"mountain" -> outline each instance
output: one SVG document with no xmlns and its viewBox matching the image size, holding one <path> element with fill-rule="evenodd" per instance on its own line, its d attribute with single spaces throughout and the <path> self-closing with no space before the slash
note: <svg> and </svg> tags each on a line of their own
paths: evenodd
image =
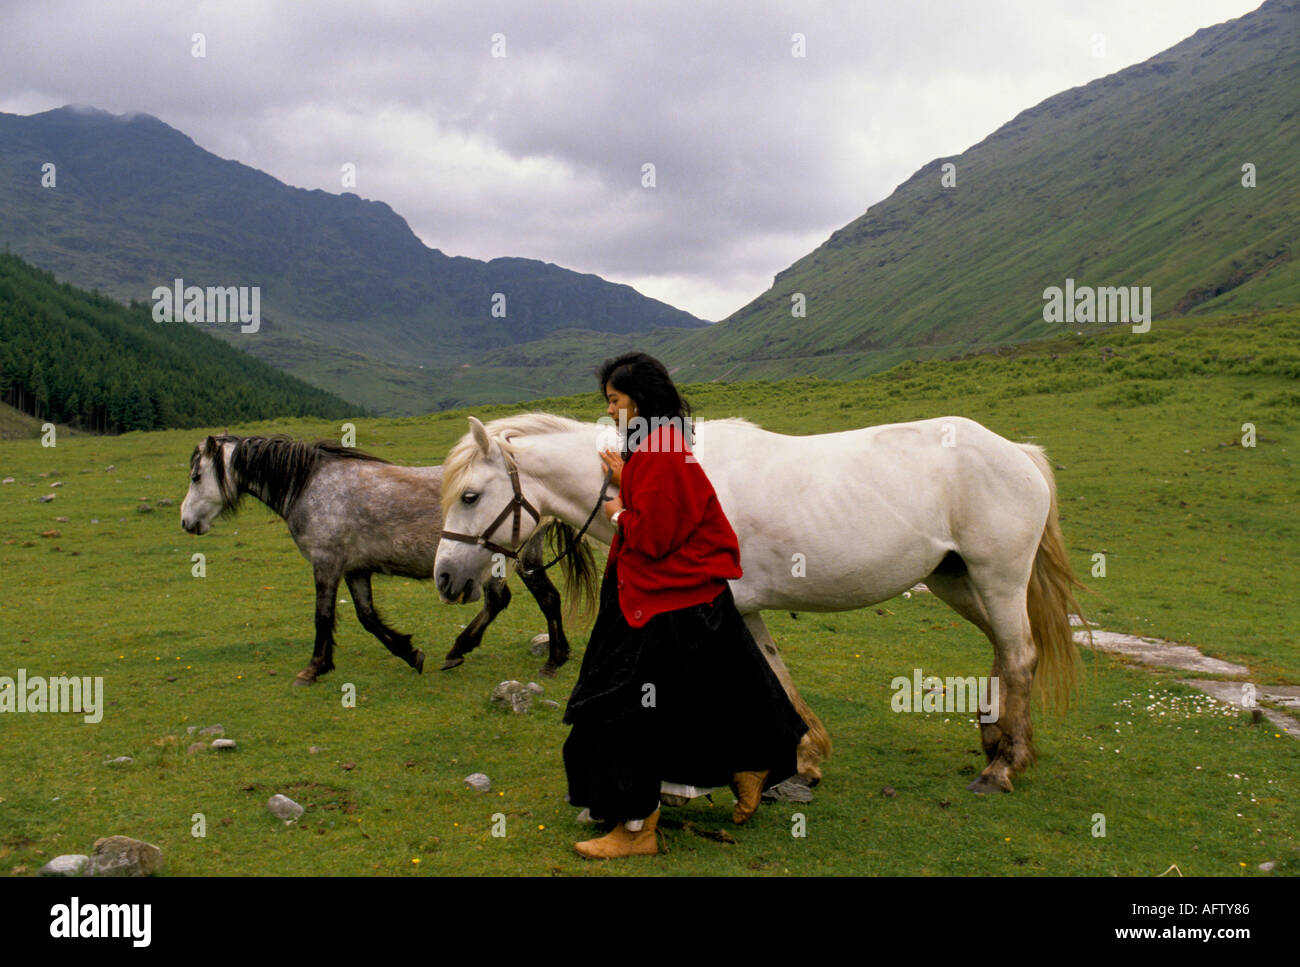
<svg viewBox="0 0 1300 967">
<path fill-rule="evenodd" d="M 29 416 L 96 432 L 181 428 L 296 416 L 342 418 L 359 415 L 354 405 L 296 379 L 186 323 L 158 324 L 146 305 L 124 306 L 101 295 L 58 283 L 52 274 L 34 268 L 13 255 L 0 255 L 0 401 Z M 6 409 L 5 430 L 23 435 L 24 421 Z"/>
<path fill-rule="evenodd" d="M 1019 115 L 958 157 L 933 159 L 883 200 L 777 276 L 771 288 L 730 317 L 702 331 L 658 333 L 632 339 L 595 333 L 579 353 L 569 332 L 476 360 L 480 378 L 507 381 L 520 372 L 561 392 L 586 388 L 583 375 L 573 376 L 576 360 L 635 347 L 659 355 L 683 381 L 811 376 L 856 378 L 909 359 L 962 354 L 985 347 L 1057 334 L 1064 326 L 1044 321 L 1044 290 L 1073 278 L 1078 286 L 1149 286 L 1155 318 L 1300 305 L 1300 195 L 1295 164 L 1300 155 L 1300 1 L 1272 0 L 1244 17 L 1206 29 L 1141 64 L 1051 97 Z M 792 316 L 792 297 L 806 299 L 806 317 Z M 945 187 L 941 176 L 947 163 L 954 165 L 955 187 Z M 1243 186 L 1245 164 L 1254 165 L 1256 187 Z"/>
<path fill-rule="evenodd" d="M 259 287 L 264 318 L 256 334 L 216 325 L 216 334 L 287 370 L 385 413 L 426 411 L 436 399 L 435 368 L 454 368 L 484 351 L 508 347 L 570 326 L 626 334 L 664 326 L 698 328 L 708 323 L 620 285 L 543 262 L 513 257 L 484 261 L 450 256 L 425 246 L 400 216 L 382 202 L 290 187 L 253 168 L 215 156 L 157 118 L 67 107 L 31 116 L 0 115 L 0 245 L 67 281 L 124 300 L 149 300 L 154 289 L 181 277 L 187 285 Z M 492 315 L 494 293 L 505 294 L 505 317 Z M 42 184 L 46 164 L 53 165 L 53 187 Z"/>
</svg>

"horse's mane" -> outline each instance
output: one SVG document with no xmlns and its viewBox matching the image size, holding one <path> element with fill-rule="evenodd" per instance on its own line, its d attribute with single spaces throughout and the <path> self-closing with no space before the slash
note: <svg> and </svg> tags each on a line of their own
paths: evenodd
<svg viewBox="0 0 1300 967">
<path fill-rule="evenodd" d="M 514 456 L 513 438 L 530 434 L 566 432 L 589 426 L 581 421 L 545 412 L 531 412 L 503 417 L 484 424 L 489 440 L 495 442 L 505 451 Z M 468 475 L 482 453 L 472 433 L 466 433 L 452 448 L 443 464 L 442 503 L 444 508 L 454 505 L 461 497 L 466 487 Z M 715 420 L 698 420 L 697 424 L 716 424 L 720 423 L 759 428 L 748 420 L 733 417 Z"/>
<path fill-rule="evenodd" d="M 255 488 L 263 495 L 263 502 L 282 516 L 287 515 L 316 472 L 324 465 L 342 460 L 361 460 L 387 464 L 388 461 L 355 448 L 343 446 L 331 440 L 301 441 L 283 435 L 243 437 L 225 434 L 207 438 L 201 455 L 212 456 L 219 487 L 228 510 L 236 509 L 243 492 Z M 235 443 L 229 467 L 224 458 L 224 443 Z M 191 459 L 192 468 L 197 466 L 201 448 L 197 447 Z"/>
</svg>

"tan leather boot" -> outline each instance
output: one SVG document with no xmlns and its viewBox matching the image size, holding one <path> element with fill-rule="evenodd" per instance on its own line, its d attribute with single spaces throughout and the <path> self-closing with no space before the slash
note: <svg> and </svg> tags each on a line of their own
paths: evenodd
<svg viewBox="0 0 1300 967">
<path fill-rule="evenodd" d="M 748 821 L 755 813 L 759 806 L 764 783 L 769 773 L 769 769 L 759 772 L 738 772 L 734 774 L 731 786 L 737 798 L 737 802 L 733 815 L 733 823 L 740 825 Z"/>
<path fill-rule="evenodd" d="M 657 834 L 657 823 L 661 812 L 657 810 L 644 820 L 642 830 L 635 832 L 630 831 L 621 822 L 613 831 L 604 837 L 576 843 L 575 848 L 580 855 L 593 859 L 604 859 L 643 855 L 654 855 L 658 853 Z"/>
</svg>

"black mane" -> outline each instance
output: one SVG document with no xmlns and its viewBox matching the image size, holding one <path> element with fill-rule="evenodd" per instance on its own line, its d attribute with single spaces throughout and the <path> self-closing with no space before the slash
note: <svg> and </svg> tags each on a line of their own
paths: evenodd
<svg viewBox="0 0 1300 967">
<path fill-rule="evenodd" d="M 357 449 L 343 446 L 331 440 L 299 441 L 283 435 L 244 437 L 225 434 L 208 438 L 205 454 L 211 450 L 218 483 L 230 509 L 234 509 L 243 493 L 253 492 L 281 516 L 286 516 L 315 474 L 322 466 L 341 460 L 361 460 L 387 464 L 386 460 Z M 223 445 L 229 442 L 235 442 L 229 468 L 225 464 Z"/>
</svg>

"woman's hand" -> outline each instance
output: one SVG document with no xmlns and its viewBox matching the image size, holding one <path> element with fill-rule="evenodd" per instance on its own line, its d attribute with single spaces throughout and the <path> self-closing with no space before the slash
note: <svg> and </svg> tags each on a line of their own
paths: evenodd
<svg viewBox="0 0 1300 967">
<path fill-rule="evenodd" d="M 620 497 L 616 496 L 607 500 L 604 504 L 603 508 L 607 520 L 620 510 L 624 509 L 624 505 Z"/>
<path fill-rule="evenodd" d="M 620 453 L 610 450 L 604 450 L 600 452 L 600 457 L 605 468 L 611 471 L 611 481 L 614 486 L 621 488 L 621 475 L 624 463 Z"/>
</svg>

